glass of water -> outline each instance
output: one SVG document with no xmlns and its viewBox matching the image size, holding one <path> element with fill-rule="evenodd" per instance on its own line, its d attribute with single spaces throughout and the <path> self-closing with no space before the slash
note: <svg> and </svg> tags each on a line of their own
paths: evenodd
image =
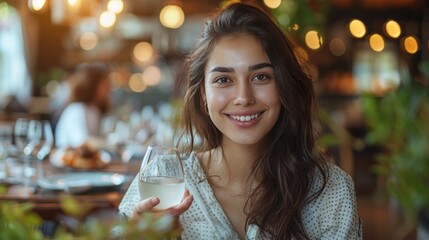
<svg viewBox="0 0 429 240">
<path fill-rule="evenodd" d="M 161 146 L 148 147 L 148 148 L 145 154 L 139 173 L 139 188 L 141 199 L 146 199 L 152 197 L 157 197 L 160 199 L 160 203 L 154 208 L 160 210 L 169 208 L 179 204 L 184 195 L 185 190 L 184 175 L 183 167 L 180 158 L 179 154 L 177 149 L 173 147 Z"/>
</svg>

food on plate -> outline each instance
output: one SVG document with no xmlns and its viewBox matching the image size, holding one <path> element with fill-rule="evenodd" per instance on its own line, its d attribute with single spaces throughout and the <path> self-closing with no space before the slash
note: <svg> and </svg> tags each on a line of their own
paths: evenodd
<svg viewBox="0 0 429 240">
<path fill-rule="evenodd" d="M 98 149 L 94 149 L 94 148 L 86 144 L 85 144 L 75 148 L 67 148 L 62 158 L 64 166 L 68 166 L 73 168 L 82 169 L 93 169 L 102 167 L 105 163 L 103 161 L 101 157 L 101 153 Z"/>
</svg>

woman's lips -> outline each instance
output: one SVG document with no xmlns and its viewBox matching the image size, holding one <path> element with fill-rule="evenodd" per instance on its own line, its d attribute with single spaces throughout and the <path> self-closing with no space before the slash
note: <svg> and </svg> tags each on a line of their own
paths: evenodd
<svg viewBox="0 0 429 240">
<path fill-rule="evenodd" d="M 260 113 L 255 113 L 257 114 L 245 115 L 229 115 L 229 117 L 233 119 L 241 122 L 245 122 L 250 121 L 257 118 L 262 114 Z"/>
<path fill-rule="evenodd" d="M 256 112 L 258 113 L 246 114 L 226 114 L 231 121 L 232 119 L 232 123 L 238 127 L 243 128 L 243 127 L 246 128 L 251 127 L 257 123 L 260 119 L 264 112 Z"/>
</svg>

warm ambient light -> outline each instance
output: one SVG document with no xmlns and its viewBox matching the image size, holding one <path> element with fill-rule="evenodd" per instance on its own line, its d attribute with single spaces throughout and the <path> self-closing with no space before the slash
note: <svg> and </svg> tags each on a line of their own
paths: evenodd
<svg viewBox="0 0 429 240">
<path fill-rule="evenodd" d="M 417 52 L 419 48 L 419 46 L 418 42 L 416 38 L 412 36 L 409 36 L 405 38 L 403 43 L 405 51 L 406 51 L 411 54 L 413 54 Z"/>
<path fill-rule="evenodd" d="M 334 56 L 340 56 L 344 54 L 346 50 L 346 46 L 343 40 L 339 38 L 335 38 L 331 40 L 329 44 L 329 48 L 331 52 Z"/>
<path fill-rule="evenodd" d="M 154 50 L 151 44 L 147 42 L 140 42 L 134 47 L 133 54 L 135 59 L 143 63 L 148 61 L 152 58 L 154 54 Z"/>
<path fill-rule="evenodd" d="M 45 5 L 46 4 L 46 0 L 28 0 L 28 6 L 31 10 L 36 11 L 41 11 Z"/>
<path fill-rule="evenodd" d="M 114 13 L 114 14 L 118 14 L 123 11 L 124 5 L 124 4 L 122 0 L 109 0 L 107 7 L 108 11 Z"/>
<path fill-rule="evenodd" d="M 159 68 L 159 67 L 151 65 L 153 66 L 151 66 L 146 67 L 143 71 L 143 81 L 146 85 L 150 86 L 154 86 L 159 84 L 161 79 L 161 72 Z"/>
<path fill-rule="evenodd" d="M 369 42 L 371 49 L 372 49 L 377 52 L 381 52 L 384 48 L 385 47 L 384 40 L 382 36 L 378 34 L 374 34 L 369 38 Z"/>
<path fill-rule="evenodd" d="M 80 47 L 84 50 L 88 51 L 94 49 L 96 46 L 98 42 L 98 38 L 96 34 L 92 32 L 86 32 L 82 34 L 79 40 Z"/>
<path fill-rule="evenodd" d="M 104 11 L 100 16 L 99 21 L 101 26 L 107 28 L 111 27 L 115 24 L 116 20 L 116 15 L 113 13 L 108 11 Z"/>
<path fill-rule="evenodd" d="M 401 32 L 401 28 L 399 24 L 397 22 L 393 20 L 390 20 L 385 24 L 385 28 L 386 32 L 390 37 L 394 38 L 398 38 L 400 36 Z"/>
<path fill-rule="evenodd" d="M 319 49 L 323 43 L 323 39 L 319 34 L 317 31 L 315 31 L 311 30 L 313 31 L 308 31 L 305 36 L 305 41 L 307 45 L 310 49 Z"/>
<path fill-rule="evenodd" d="M 174 28 L 172 29 L 179 28 L 184 23 L 185 17 L 184 13 L 181 7 L 180 7 L 176 5 L 166 5 L 161 11 L 159 17 L 160 20 L 162 25 L 168 28 Z"/>
<path fill-rule="evenodd" d="M 136 73 L 132 74 L 129 80 L 129 88 L 134 92 L 143 92 L 147 87 L 143 81 L 143 78 L 141 73 Z"/>
<path fill-rule="evenodd" d="M 350 32 L 354 37 L 361 38 L 365 35 L 366 31 L 366 28 L 363 22 L 357 19 L 353 19 L 349 24 L 349 28 Z"/>
<path fill-rule="evenodd" d="M 77 5 L 79 0 L 67 0 L 68 4 L 71 6 L 76 6 Z"/>
<path fill-rule="evenodd" d="M 279 7 L 281 3 L 281 0 L 265 0 L 263 1 L 266 6 L 272 9 L 275 9 Z"/>
</svg>

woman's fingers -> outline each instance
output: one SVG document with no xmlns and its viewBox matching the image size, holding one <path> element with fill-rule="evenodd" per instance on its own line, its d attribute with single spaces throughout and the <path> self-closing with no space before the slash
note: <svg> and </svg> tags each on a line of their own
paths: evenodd
<svg viewBox="0 0 429 240">
<path fill-rule="evenodd" d="M 160 202 L 159 198 L 155 197 L 150 197 L 152 198 L 145 199 L 138 203 L 134 209 L 132 216 L 131 215 L 131 220 L 136 221 L 138 221 L 143 213 L 144 213 L 151 210 L 154 207 L 160 203 Z"/>
<path fill-rule="evenodd" d="M 153 197 L 143 200 L 137 204 L 135 208 L 131 217 L 132 222 L 133 221 L 139 221 L 144 212 L 152 212 L 156 214 L 157 215 L 161 215 L 168 214 L 174 217 L 175 218 L 177 218 L 190 207 L 193 201 L 193 196 L 191 195 L 190 194 L 188 190 L 186 190 L 183 197 L 181 202 L 177 205 L 168 209 L 164 210 L 159 210 L 153 209 L 154 207 L 160 203 L 160 202 L 159 198 L 155 197 Z"/>
<path fill-rule="evenodd" d="M 186 190 L 184 196 L 184 197 L 181 202 L 181 203 L 176 206 L 169 209 L 168 211 L 172 216 L 177 217 L 187 210 L 191 205 L 193 201 L 193 196 L 189 194 L 189 192 L 190 191 Z"/>
</svg>

